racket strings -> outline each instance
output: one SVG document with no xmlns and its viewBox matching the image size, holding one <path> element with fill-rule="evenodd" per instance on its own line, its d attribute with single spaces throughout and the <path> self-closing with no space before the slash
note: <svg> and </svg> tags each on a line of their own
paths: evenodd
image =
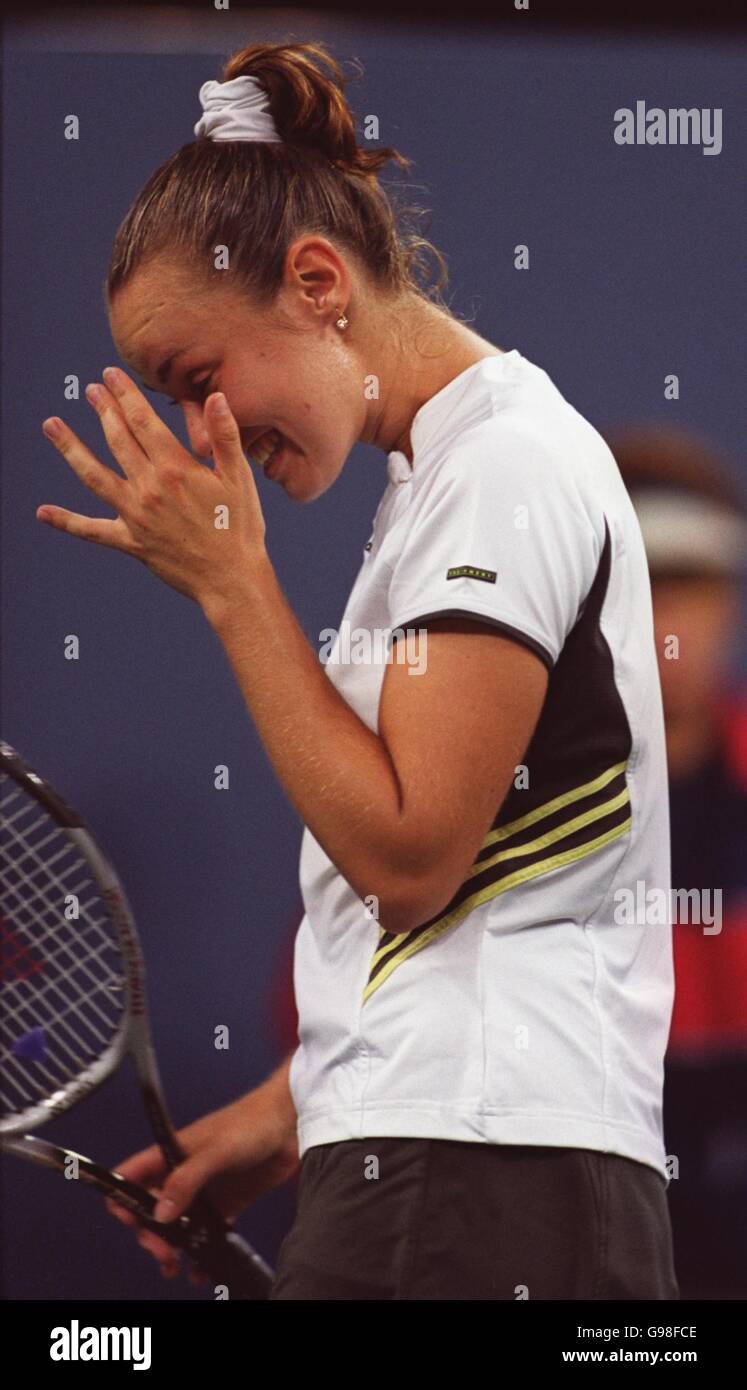
<svg viewBox="0 0 747 1390">
<path fill-rule="evenodd" d="M 13 890 L 8 896 L 8 903 L 13 908 L 15 928 L 3 930 L 3 946 L 10 944 L 10 951 L 3 950 L 3 976 L 9 985 L 13 979 L 21 980 L 31 973 L 40 975 L 33 998 L 36 1006 L 41 1007 L 49 989 L 57 989 L 57 982 L 49 968 L 50 964 L 57 966 L 58 976 L 68 979 L 70 970 L 78 971 L 85 978 L 82 982 L 89 989 L 99 988 L 102 978 L 90 969 L 92 960 L 103 966 L 103 953 L 110 950 L 111 942 L 102 930 L 102 942 L 98 949 L 91 948 L 90 957 L 82 960 L 73 954 L 71 943 L 54 939 L 55 922 L 41 923 L 38 909 L 48 910 L 48 903 L 38 895 L 29 894 L 25 899 Z M 64 897 L 74 893 L 79 903 L 80 917 L 87 923 L 106 928 L 107 924 L 99 922 L 94 915 L 96 897 L 85 899 L 84 889 L 90 886 L 90 878 L 66 882 Z M 64 1017 L 66 1011 L 75 1007 L 75 1001 L 58 996 L 53 1002 L 55 1018 Z M 111 1019 L 98 1008 L 96 996 L 92 994 L 86 997 L 92 1010 L 98 1013 L 104 1026 L 108 1027 Z M 34 943 L 33 950 L 19 935 L 19 927 Z"/>
<path fill-rule="evenodd" d="M 3 893 L 3 910 L 0 922 L 0 949 L 2 1016 L 3 1113 L 18 1115 L 52 1095 L 56 1098 L 118 1043 L 127 1016 L 126 978 L 114 925 L 85 857 L 69 833 L 60 829 L 50 815 L 9 777 L 2 776 L 3 833 L 0 848 L 0 883 Z M 78 916 L 70 920 L 64 913 L 72 894 L 78 902 Z"/>
<path fill-rule="evenodd" d="M 94 989 L 101 985 L 102 977 L 90 968 L 93 963 L 101 964 L 102 952 L 112 950 L 113 938 L 109 920 L 94 916 L 94 905 L 101 902 L 99 892 L 93 883 L 89 868 L 80 851 L 59 828 L 55 827 L 53 834 L 45 838 L 44 844 L 58 835 L 65 840 L 62 850 L 52 858 L 55 863 L 67 855 L 70 861 L 64 870 L 65 883 L 62 892 L 63 867 L 58 865 L 56 876 L 51 873 L 49 865 L 40 858 L 36 846 L 32 854 L 37 873 L 37 884 L 24 872 L 22 855 L 29 852 L 28 839 L 15 834 L 15 855 L 11 868 L 20 883 L 10 890 L 19 920 L 30 914 L 28 925 L 37 947 L 45 945 L 46 958 L 59 966 L 60 973 L 64 973 L 63 955 L 68 955 L 68 969 L 81 972 L 86 978 L 81 983 L 88 989 Z M 54 931 L 59 917 L 60 901 L 72 895 L 78 899 L 79 921 L 99 929 L 100 939 L 98 946 L 89 931 L 87 956 L 78 956 L 78 941 L 72 942 L 60 937 L 55 940 Z M 47 879 L 48 896 L 38 889 L 39 877 Z M 94 887 L 94 897 L 83 901 L 83 891 Z M 42 912 L 48 916 L 48 924 L 43 931 L 40 919 Z M 83 879 L 71 881 L 72 873 L 83 874 Z M 96 996 L 89 996 L 91 1004 L 96 1007 Z M 102 1022 L 108 1021 L 102 1013 Z M 18 887 L 25 893 L 22 897 Z"/>
</svg>

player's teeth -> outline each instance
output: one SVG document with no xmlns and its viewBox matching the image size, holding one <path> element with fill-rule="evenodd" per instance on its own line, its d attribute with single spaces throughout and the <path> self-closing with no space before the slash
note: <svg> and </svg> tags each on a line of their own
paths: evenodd
<svg viewBox="0 0 747 1390">
<path fill-rule="evenodd" d="M 267 466 L 281 449 L 283 442 L 282 437 L 278 437 L 270 451 L 263 461 L 263 467 Z"/>
<path fill-rule="evenodd" d="M 281 437 L 278 431 L 271 430 L 261 437 L 261 440 L 254 444 L 251 451 L 253 456 L 257 463 L 264 467 L 281 441 Z"/>
</svg>

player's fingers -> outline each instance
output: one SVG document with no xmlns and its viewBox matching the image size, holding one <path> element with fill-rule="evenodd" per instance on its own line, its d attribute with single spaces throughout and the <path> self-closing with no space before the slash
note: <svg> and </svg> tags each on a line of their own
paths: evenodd
<svg viewBox="0 0 747 1390">
<path fill-rule="evenodd" d="M 123 416 L 123 412 L 112 388 L 107 389 L 96 382 L 86 387 L 86 397 L 98 416 L 108 444 L 112 453 L 128 477 L 141 475 L 148 465 L 148 457 L 130 423 Z M 136 411 L 136 415 L 145 435 L 151 428 L 150 417 L 157 421 L 164 436 L 168 433 L 147 401 L 141 396 L 141 405 Z"/>
<path fill-rule="evenodd" d="M 145 1149 L 138 1151 L 116 1165 L 115 1171 L 123 1177 L 142 1186 L 157 1186 L 161 1184 L 167 1172 L 167 1166 L 162 1151 L 158 1145 L 152 1145 Z"/>
<path fill-rule="evenodd" d="M 125 468 L 124 458 L 128 458 L 137 468 L 146 458 L 157 464 L 174 449 L 186 453 L 136 385 L 121 369 L 108 367 L 102 372 L 106 387 L 99 399 L 91 402 L 99 413 L 110 447 L 118 460 L 120 448 L 124 453 L 122 463 Z"/>
<path fill-rule="evenodd" d="M 105 1205 L 110 1214 L 127 1226 L 133 1226 L 137 1224 L 137 1218 L 134 1213 L 112 1199 L 106 1198 Z"/>
<path fill-rule="evenodd" d="M 226 476 L 235 476 L 246 470 L 246 459 L 242 446 L 239 428 L 226 399 L 222 392 L 215 392 L 208 397 L 203 414 L 207 423 L 213 445 L 213 459 L 215 471 Z"/>
<path fill-rule="evenodd" d="M 166 1171 L 166 1165 L 163 1154 L 158 1145 L 153 1145 L 148 1148 L 137 1152 L 117 1165 L 114 1170 L 118 1175 L 151 1191 L 156 1198 L 160 1195 L 160 1186 Z M 137 1215 L 112 1198 L 106 1196 L 104 1200 L 107 1211 L 125 1226 L 132 1227 L 140 1225 Z"/>
<path fill-rule="evenodd" d="M 103 465 L 66 425 L 59 417 L 49 417 L 43 424 L 43 431 L 61 454 L 83 484 L 96 495 L 119 512 L 126 493 L 126 483 L 111 469 Z"/>
<path fill-rule="evenodd" d="M 173 1265 L 175 1262 L 178 1268 L 179 1256 L 177 1251 L 159 1236 L 147 1230 L 142 1230 L 138 1236 L 138 1243 L 162 1265 Z"/>
<path fill-rule="evenodd" d="M 59 507 L 45 504 L 37 510 L 36 515 L 38 519 L 59 530 L 86 540 L 95 542 L 131 554 L 129 532 L 121 520 L 98 519 L 75 513 Z"/>
<path fill-rule="evenodd" d="M 215 1170 L 217 1157 L 214 1148 L 194 1154 L 180 1164 L 170 1173 L 162 1184 L 162 1190 L 154 1212 L 155 1219 L 160 1222 L 169 1222 L 181 1215 L 191 1203 L 198 1192 Z"/>
</svg>

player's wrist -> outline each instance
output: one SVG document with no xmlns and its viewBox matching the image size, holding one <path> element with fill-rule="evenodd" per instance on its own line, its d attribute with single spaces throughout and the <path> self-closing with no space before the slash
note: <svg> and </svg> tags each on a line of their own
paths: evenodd
<svg viewBox="0 0 747 1390">
<path fill-rule="evenodd" d="M 248 609 L 256 599 L 263 586 L 274 574 L 272 563 L 266 550 L 262 548 L 253 555 L 251 561 L 243 568 L 240 576 L 226 582 L 200 599 L 200 605 L 207 620 L 219 636 L 230 631 L 237 618 L 241 621 L 246 615 Z"/>
</svg>

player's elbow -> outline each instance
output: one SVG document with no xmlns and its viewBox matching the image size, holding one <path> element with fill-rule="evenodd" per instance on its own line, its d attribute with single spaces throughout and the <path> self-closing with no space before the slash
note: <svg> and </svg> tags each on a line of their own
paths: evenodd
<svg viewBox="0 0 747 1390">
<path fill-rule="evenodd" d="M 395 935 L 405 934 L 439 916 L 452 899 L 458 885 L 452 882 L 453 875 L 445 878 L 443 872 L 419 872 L 413 871 L 402 875 L 388 886 L 388 890 L 375 904 L 376 909 L 374 913 L 382 930 Z"/>
</svg>

